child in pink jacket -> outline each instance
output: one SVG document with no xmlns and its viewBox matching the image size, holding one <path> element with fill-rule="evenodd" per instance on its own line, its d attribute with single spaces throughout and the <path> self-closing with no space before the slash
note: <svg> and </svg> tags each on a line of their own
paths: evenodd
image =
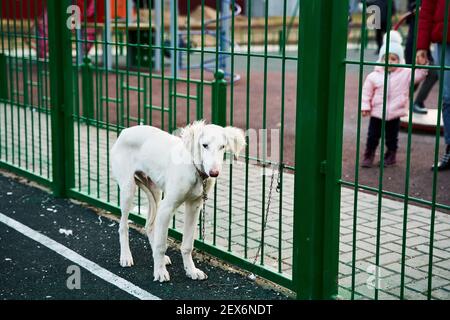
<svg viewBox="0 0 450 320">
<path fill-rule="evenodd" d="M 412 72 L 410 68 L 392 67 L 388 67 L 387 84 L 386 88 L 385 135 L 387 150 L 384 156 L 384 166 L 393 166 L 396 162 L 396 154 L 398 146 L 398 136 L 400 124 L 400 118 L 406 115 L 408 111 L 409 101 L 409 92 Z M 383 111 L 385 68 L 380 66 L 376 66 L 373 72 L 368 75 L 364 83 L 362 91 L 362 116 L 366 117 L 370 115 L 370 120 L 367 140 L 362 167 L 372 167 L 381 135 Z M 404 64 L 404 50 L 401 44 L 402 40 L 400 34 L 396 31 L 391 31 L 389 50 L 389 64 Z M 415 74 L 415 83 L 419 82 L 423 80 L 428 72 L 424 69 L 416 69 Z M 385 43 L 380 51 L 378 62 L 385 62 L 386 45 Z"/>
</svg>

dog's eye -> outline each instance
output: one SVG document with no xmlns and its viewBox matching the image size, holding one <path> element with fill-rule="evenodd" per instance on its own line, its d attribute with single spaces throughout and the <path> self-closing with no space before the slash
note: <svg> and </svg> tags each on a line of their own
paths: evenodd
<svg viewBox="0 0 450 320">
<path fill-rule="evenodd" d="M 225 148 L 225 145 L 222 145 L 220 148 L 221 150 Z"/>
<path fill-rule="evenodd" d="M 206 150 L 208 148 L 208 144 L 204 144 L 202 145 Z"/>
</svg>

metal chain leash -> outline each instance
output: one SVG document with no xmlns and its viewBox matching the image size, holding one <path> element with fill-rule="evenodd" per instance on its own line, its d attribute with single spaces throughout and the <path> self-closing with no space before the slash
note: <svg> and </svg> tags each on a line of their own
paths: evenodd
<svg viewBox="0 0 450 320">
<path fill-rule="evenodd" d="M 275 170 L 275 166 L 272 170 L 271 180 L 270 184 L 268 197 L 267 204 L 264 221 L 263 226 L 263 232 L 265 232 L 266 228 L 270 209 L 272 194 L 273 189 L 273 185 L 275 174 L 276 168 Z M 278 167 L 278 171 L 277 182 L 276 192 L 278 193 L 280 192 L 281 184 L 281 178 L 282 164 L 280 163 Z M 262 241 L 261 241 L 258 247 L 258 249 L 253 261 L 252 264 L 255 265 L 259 257 L 260 253 L 262 249 Z M 248 278 L 253 281 L 257 278 L 256 277 L 254 273 L 250 273 L 248 277 Z"/>
<path fill-rule="evenodd" d="M 278 171 L 276 192 L 279 193 L 281 188 L 281 178 L 282 164 L 280 164 L 277 170 L 273 167 L 272 171 L 268 197 L 267 204 L 263 226 L 263 232 L 265 232 L 267 224 L 270 207 L 272 198 L 273 188 L 273 184 L 275 177 L 276 171 Z M 202 181 L 202 192 L 203 206 L 201 212 L 201 216 L 200 218 L 202 227 L 201 230 L 201 238 L 204 242 L 205 238 L 205 226 L 206 218 L 205 220 L 206 205 L 206 201 L 208 198 L 206 191 L 207 178 Z M 262 249 L 262 240 L 258 247 L 257 252 L 252 263 L 254 266 L 259 258 L 260 253 Z M 247 277 L 251 280 L 255 280 L 256 276 L 252 273 Z"/>
<path fill-rule="evenodd" d="M 208 198 L 206 191 L 207 179 L 204 179 L 202 182 L 202 193 L 203 205 L 201 213 L 201 223 L 202 227 L 201 232 L 201 238 L 204 242 L 205 238 L 205 224 L 206 220 L 205 217 L 206 205 L 206 201 Z"/>
</svg>

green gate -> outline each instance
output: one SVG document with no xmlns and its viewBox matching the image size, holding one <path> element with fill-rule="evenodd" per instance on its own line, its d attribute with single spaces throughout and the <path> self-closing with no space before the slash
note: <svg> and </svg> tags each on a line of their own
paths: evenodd
<svg viewBox="0 0 450 320">
<path fill-rule="evenodd" d="M 365 54 L 366 23 L 356 27 L 364 37 L 355 60 L 347 50 L 348 20 L 348 1 L 305 0 L 297 1 L 264 1 L 264 8 L 255 8 L 253 1 L 222 0 L 210 1 L 202 0 L 196 9 L 189 1 L 149 1 L 153 14 L 144 8 L 134 15 L 128 10 L 125 19 L 104 17 L 118 17 L 118 1 L 92 0 L 96 10 L 89 11 L 90 0 L 72 1 L 83 9 L 79 29 L 70 30 L 66 25 L 74 12 L 67 9 L 72 0 L 23 0 L 2 2 L 0 14 L 0 166 L 50 187 L 56 195 L 80 200 L 116 214 L 120 214 L 118 188 L 110 177 L 109 150 L 122 129 L 133 125 L 148 124 L 172 132 L 199 118 L 221 125 L 233 125 L 247 130 L 247 148 L 237 162 L 228 162 L 207 205 L 205 221 L 199 221 L 199 229 L 205 223 L 206 235 L 195 242 L 197 248 L 261 276 L 291 290 L 301 299 L 372 298 L 407 297 L 408 283 L 408 211 L 412 202 L 431 209 L 428 226 L 429 244 L 427 271 L 423 278 L 427 283 L 426 298 L 433 298 L 433 249 L 436 214 L 449 209 L 449 204 L 436 201 L 438 172 L 433 172 L 433 196 L 430 200 L 409 196 L 412 129 L 412 115 L 408 121 L 405 184 L 404 192 L 393 192 L 383 187 L 385 169 L 381 166 L 376 187 L 360 181 L 359 159 L 362 122 L 360 114 L 355 118 L 357 139 L 351 141 L 355 147 L 354 177 L 349 177 L 344 171 L 347 158 L 343 157 L 345 115 L 349 93 L 345 85 L 358 67 L 359 107 L 365 66 L 388 67 L 386 63 L 369 62 Z M 386 287 L 365 285 L 374 278 L 377 283 L 385 270 L 384 219 L 391 206 L 401 204 L 399 245 L 391 250 L 400 249 L 398 270 L 390 270 Z M 138 192 L 131 219 L 140 224 L 145 223 L 145 198 Z M 170 237 L 181 240 L 181 213 L 173 219 Z M 376 234 L 360 240 L 359 231 L 371 228 Z M 271 17 L 269 7 L 279 3 L 279 18 Z M 438 249 L 439 263 L 445 264 L 446 249 Z M 435 158 L 437 162 L 440 126 L 436 128 Z M 375 221 L 364 220 L 373 203 Z M 366 21 L 366 3 L 360 21 Z M 394 283 L 399 290 L 393 293 L 389 285 Z M 254 13 L 263 10 L 263 17 L 255 17 Z M 445 67 L 435 67 L 442 75 Z"/>
<path fill-rule="evenodd" d="M 387 30 L 398 30 L 405 39 L 410 31 L 412 59 L 411 63 L 389 64 L 387 57 L 391 34 L 387 33 L 385 58 L 375 62 L 368 57 L 368 37 L 376 35 L 369 23 L 363 23 L 373 18 L 374 9 L 363 0 L 359 22 L 352 25 L 361 36 L 357 54 L 352 57 L 349 53 L 345 62 L 348 70 L 356 71 L 358 88 L 357 100 L 356 139 L 345 146 L 354 149 L 354 168 L 351 179 L 342 178 L 340 182 L 345 187 L 349 187 L 354 191 L 348 196 L 353 198 L 348 210 L 348 225 L 351 232 L 347 237 L 341 233 L 341 241 L 349 250 L 341 256 L 348 255 L 347 263 L 340 263 L 340 272 L 348 275 L 339 277 L 345 280 L 346 290 L 351 299 L 365 298 L 380 299 L 448 299 L 450 295 L 447 280 L 449 275 L 447 250 L 448 244 L 440 231 L 449 230 L 448 214 L 450 209 L 449 182 L 447 172 L 437 172 L 438 155 L 446 149 L 441 138 L 444 73 L 448 68 L 443 61 L 445 54 L 445 41 L 441 42 L 444 48 L 440 53 L 435 55 L 435 65 L 429 66 L 418 65 L 415 58 L 419 20 L 416 15 L 396 13 L 393 1 L 388 1 L 385 9 L 388 17 L 393 16 L 392 20 L 387 18 Z M 374 184 L 364 181 L 364 169 L 360 169 L 362 149 L 360 140 L 364 123 L 361 116 L 364 77 L 376 66 L 383 68 L 384 76 L 383 86 L 382 117 L 386 119 L 389 95 L 389 67 L 404 67 L 412 70 L 408 96 L 408 115 L 400 119 L 404 129 L 400 136 L 400 142 L 406 143 L 398 150 L 404 150 L 404 156 L 394 170 L 403 174 L 401 182 L 393 186 L 389 181 L 393 176 L 392 169 L 384 167 L 385 135 L 386 120 L 382 120 L 379 163 Z M 429 111 L 427 119 L 412 112 L 415 99 L 415 78 L 417 69 L 434 70 L 439 74 L 438 88 L 430 93 L 427 104 L 434 105 Z M 425 175 L 430 194 L 417 195 L 417 182 L 421 178 L 414 175 Z M 370 205 L 370 212 L 374 217 L 367 221 L 367 202 L 362 200 L 368 194 L 374 201 Z M 449 0 L 445 4 L 444 30 L 448 27 Z M 424 139 L 428 146 L 419 153 L 413 149 L 418 149 L 418 139 Z M 370 256 L 362 259 L 357 256 L 370 246 L 373 252 Z M 428 134 L 416 133 L 420 128 L 428 130 Z M 369 274 L 371 285 L 367 286 L 364 282 Z M 427 0 L 416 1 L 417 9 Z M 370 238 L 363 239 L 363 233 L 370 234 Z M 421 165 L 421 171 L 416 170 L 414 165 Z M 424 165 L 420 158 L 426 158 L 428 162 Z M 447 38 L 445 30 L 442 38 Z M 345 221 L 341 216 L 341 222 Z M 364 241 L 365 247 L 361 246 Z"/>
</svg>

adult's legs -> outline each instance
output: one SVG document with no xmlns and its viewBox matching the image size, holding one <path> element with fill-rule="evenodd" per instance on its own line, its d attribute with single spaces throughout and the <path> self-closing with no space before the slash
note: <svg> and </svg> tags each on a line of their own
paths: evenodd
<svg viewBox="0 0 450 320">
<path fill-rule="evenodd" d="M 388 18 L 390 19 L 392 18 L 387 16 L 388 12 L 388 8 L 387 1 L 385 0 L 379 0 L 376 5 L 378 5 L 380 9 L 380 29 L 377 29 L 376 31 L 377 53 L 378 54 L 380 49 L 383 44 L 383 37 L 387 30 Z M 393 5 L 392 9 L 392 13 L 396 12 L 395 11 L 395 7 Z"/>
<path fill-rule="evenodd" d="M 443 100 L 442 113 L 444 122 L 445 144 L 450 145 L 450 71 L 444 71 L 443 88 Z M 444 61 L 445 66 L 450 66 L 450 45 L 446 45 Z M 438 51 L 438 56 L 441 56 L 442 45 L 439 44 L 437 47 Z"/>
<path fill-rule="evenodd" d="M 412 62 L 413 51 L 414 33 L 415 19 L 415 15 L 413 15 L 408 21 L 408 32 L 405 45 L 405 61 L 407 64 L 411 64 Z"/>
<path fill-rule="evenodd" d="M 436 82 L 438 81 L 438 71 L 434 69 L 429 69 L 426 77 L 424 81 L 420 87 L 419 91 L 415 99 L 415 103 L 421 106 L 424 106 L 424 103 Z M 432 58 L 430 53 L 429 55 L 430 65 L 434 65 L 434 62 Z"/>
<path fill-rule="evenodd" d="M 438 164 L 438 170 L 445 170 L 450 169 L 450 71 L 444 71 L 443 88 L 443 97 L 442 114 L 444 125 L 444 137 L 446 145 L 445 152 L 441 160 Z M 446 45 L 445 52 L 444 61 L 440 61 L 446 66 L 450 66 L 450 45 Z M 441 44 L 437 44 L 437 54 L 440 59 L 443 48 Z"/>
</svg>

